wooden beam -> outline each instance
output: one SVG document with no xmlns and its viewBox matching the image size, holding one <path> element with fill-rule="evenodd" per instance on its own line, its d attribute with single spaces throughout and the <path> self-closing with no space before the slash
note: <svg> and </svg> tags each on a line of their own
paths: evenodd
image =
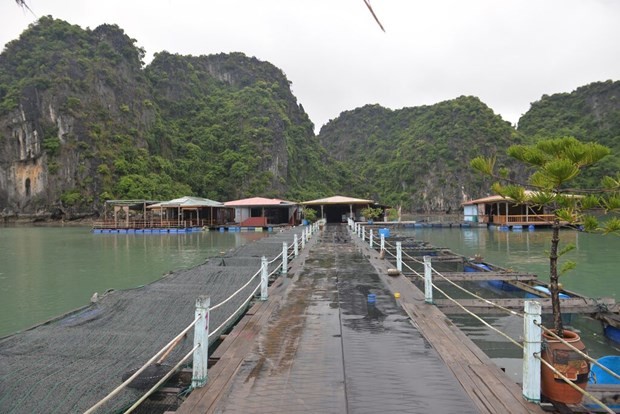
<svg viewBox="0 0 620 414">
<path fill-rule="evenodd" d="M 601 305 L 609 309 L 617 308 L 617 304 L 613 298 L 601 298 L 597 299 L 587 298 L 570 298 L 561 300 L 561 306 L 564 313 L 594 313 L 601 310 Z M 491 305 L 479 299 L 457 299 L 459 303 L 469 310 L 477 314 L 501 313 L 502 311 Z M 465 313 L 460 307 L 448 299 L 435 299 L 434 302 L 445 314 L 461 314 Z M 488 299 L 491 301 L 503 307 L 513 310 L 522 311 L 524 306 L 524 299 L 517 298 L 511 299 Z M 552 312 L 550 298 L 539 298 L 535 300 L 540 301 L 542 308 L 542 312 L 548 314 Z M 532 300 L 531 298 L 526 300 Z"/>
</svg>

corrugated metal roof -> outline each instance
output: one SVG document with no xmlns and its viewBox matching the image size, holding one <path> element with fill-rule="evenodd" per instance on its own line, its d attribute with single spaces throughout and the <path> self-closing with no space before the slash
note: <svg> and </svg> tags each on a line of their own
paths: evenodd
<svg viewBox="0 0 620 414">
<path fill-rule="evenodd" d="M 228 207 L 247 207 L 270 206 L 293 206 L 297 204 L 297 203 L 285 200 L 278 199 L 274 198 L 272 199 L 260 197 L 252 197 L 254 198 L 249 198 L 231 201 L 225 202 L 224 205 Z"/>
<path fill-rule="evenodd" d="M 223 203 L 204 198 L 188 196 L 183 197 L 155 204 L 148 206 L 148 208 L 163 208 L 180 207 L 184 208 L 193 207 L 224 207 Z"/>
<path fill-rule="evenodd" d="M 515 202 L 512 198 L 499 195 L 493 195 L 461 203 L 461 205 L 486 204 L 496 202 Z M 530 190 L 525 190 L 525 196 L 531 196 L 537 192 Z"/>
<path fill-rule="evenodd" d="M 322 205 L 333 204 L 375 204 L 374 200 L 361 199 L 342 196 L 333 196 L 331 197 L 307 201 L 300 203 L 303 205 L 319 205 L 324 204 Z"/>
</svg>

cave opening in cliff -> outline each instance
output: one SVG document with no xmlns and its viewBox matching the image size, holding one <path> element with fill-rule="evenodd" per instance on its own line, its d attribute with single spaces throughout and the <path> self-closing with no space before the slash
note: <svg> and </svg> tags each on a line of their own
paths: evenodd
<svg viewBox="0 0 620 414">
<path fill-rule="evenodd" d="M 29 197 L 30 197 L 31 193 L 31 182 L 30 178 L 27 178 L 25 181 L 25 188 L 26 196 Z"/>
</svg>

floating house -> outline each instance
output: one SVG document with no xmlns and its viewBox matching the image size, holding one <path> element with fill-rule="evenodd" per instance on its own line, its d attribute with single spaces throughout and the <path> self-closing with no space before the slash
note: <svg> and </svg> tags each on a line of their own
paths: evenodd
<svg viewBox="0 0 620 414">
<path fill-rule="evenodd" d="M 272 199 L 260 197 L 249 198 L 225 202 L 224 205 L 228 208 L 234 208 L 234 220 L 240 227 L 250 227 L 263 228 L 281 225 L 296 225 L 300 223 L 300 209 L 298 204 L 294 202 L 275 198 Z"/>
<path fill-rule="evenodd" d="M 104 212 L 101 218 L 93 223 L 93 229 L 130 229 L 143 228 L 147 227 L 150 221 L 148 207 L 159 202 L 154 200 L 107 200 L 104 205 Z"/>
<path fill-rule="evenodd" d="M 156 229 L 160 232 L 175 232 L 187 229 L 201 229 L 205 227 L 214 227 L 231 221 L 233 216 L 233 210 L 226 207 L 222 203 L 204 198 L 186 196 L 181 198 L 168 201 L 138 200 L 110 200 L 106 202 L 103 218 L 93 223 L 93 232 L 98 233 L 106 233 L 151 232 Z"/>
<path fill-rule="evenodd" d="M 347 218 L 351 218 L 361 220 L 362 215 L 361 210 L 368 207 L 377 208 L 384 208 L 384 206 L 379 205 L 373 200 L 353 198 L 344 196 L 333 196 L 331 197 L 307 201 L 300 203 L 305 207 L 315 209 L 320 212 L 320 218 L 325 219 L 329 223 L 335 223 L 346 222 Z"/>
<path fill-rule="evenodd" d="M 168 201 L 152 204 L 146 208 L 152 212 L 152 222 L 158 224 L 158 227 L 177 228 L 192 228 L 213 227 L 225 224 L 233 220 L 233 209 L 226 207 L 223 203 L 204 198 L 196 197 L 187 196 Z"/>
<path fill-rule="evenodd" d="M 464 210 L 464 221 L 482 223 L 489 225 L 506 226 L 523 226 L 527 225 L 540 226 L 549 226 L 553 219 L 553 214 L 549 214 L 540 207 L 526 204 L 518 204 L 512 199 L 498 195 L 495 195 L 487 197 L 481 198 L 462 203 Z"/>
</svg>

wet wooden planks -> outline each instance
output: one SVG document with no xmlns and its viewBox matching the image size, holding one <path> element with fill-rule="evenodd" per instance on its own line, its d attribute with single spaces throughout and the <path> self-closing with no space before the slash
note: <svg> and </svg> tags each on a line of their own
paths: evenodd
<svg viewBox="0 0 620 414">
<path fill-rule="evenodd" d="M 269 300 L 255 303 L 235 326 L 209 358 L 215 364 L 208 371 L 208 381 L 204 388 L 194 389 L 175 413 L 180 414 L 212 413 L 219 401 L 225 394 L 244 359 L 252 350 L 256 343 L 256 339 L 262 329 L 267 323 L 273 312 L 278 309 L 289 285 L 286 278 L 279 277 L 269 289 Z M 310 249 L 309 245 L 296 259 L 290 262 L 289 275 L 293 274 L 301 269 Z M 315 237 L 308 243 L 315 243 L 317 238 Z"/>
</svg>

